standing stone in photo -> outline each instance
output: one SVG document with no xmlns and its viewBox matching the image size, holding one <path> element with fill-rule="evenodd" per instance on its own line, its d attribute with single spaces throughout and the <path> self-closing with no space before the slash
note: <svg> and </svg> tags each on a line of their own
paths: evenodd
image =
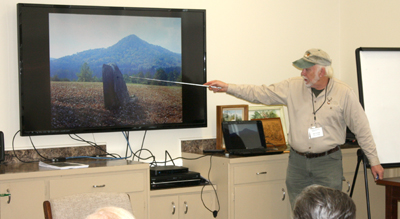
<svg viewBox="0 0 400 219">
<path fill-rule="evenodd" d="M 123 76 L 117 65 L 113 63 L 109 64 L 103 64 L 102 70 L 103 84 L 104 104 L 106 109 L 110 110 L 114 110 L 119 109 L 129 102 L 130 99 L 126 84 L 123 78 Z"/>
</svg>

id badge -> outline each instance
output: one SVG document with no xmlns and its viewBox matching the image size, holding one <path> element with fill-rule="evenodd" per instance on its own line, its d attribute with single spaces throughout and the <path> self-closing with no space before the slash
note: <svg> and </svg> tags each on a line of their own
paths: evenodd
<svg viewBox="0 0 400 219">
<path fill-rule="evenodd" d="M 318 137 L 323 137 L 323 131 L 322 127 L 313 126 L 308 129 L 308 133 L 309 139 L 320 138 Z"/>
</svg>

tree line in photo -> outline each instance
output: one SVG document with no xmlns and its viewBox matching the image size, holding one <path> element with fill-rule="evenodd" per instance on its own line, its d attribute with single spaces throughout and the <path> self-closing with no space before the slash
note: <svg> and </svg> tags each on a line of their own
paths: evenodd
<svg viewBox="0 0 400 219">
<path fill-rule="evenodd" d="M 145 80 L 148 79 L 152 79 L 168 81 L 175 81 L 182 82 L 182 75 L 179 67 L 174 68 L 170 68 L 164 69 L 159 67 L 153 75 L 150 71 L 143 72 L 123 74 L 123 78 L 126 83 L 142 84 L 147 85 L 175 86 L 180 86 L 179 84 L 157 81 Z M 84 62 L 80 68 L 80 72 L 76 73 L 77 78 L 74 82 L 101 82 L 103 81 L 101 77 L 100 78 L 94 75 L 87 62 Z M 62 81 L 67 82 L 72 80 L 65 78 L 61 78 L 57 75 L 54 75 L 51 79 L 51 81 Z"/>
</svg>

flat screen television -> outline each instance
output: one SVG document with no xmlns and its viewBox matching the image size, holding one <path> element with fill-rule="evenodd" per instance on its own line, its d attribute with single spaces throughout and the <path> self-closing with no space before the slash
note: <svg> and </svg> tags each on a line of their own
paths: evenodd
<svg viewBox="0 0 400 219">
<path fill-rule="evenodd" d="M 206 88 L 189 84 L 202 84 L 206 82 L 206 11 L 201 9 L 178 9 L 58 5 L 18 3 L 17 7 L 18 37 L 20 120 L 20 132 L 22 136 L 35 135 L 65 134 L 144 130 L 207 127 Z"/>
</svg>

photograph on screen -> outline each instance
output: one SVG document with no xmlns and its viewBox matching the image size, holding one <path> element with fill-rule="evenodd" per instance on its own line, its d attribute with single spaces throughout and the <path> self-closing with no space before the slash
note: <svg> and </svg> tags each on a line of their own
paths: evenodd
<svg viewBox="0 0 400 219">
<path fill-rule="evenodd" d="M 182 85 L 165 81 L 182 81 L 182 48 L 181 17 L 158 17 L 100 15 L 49 13 L 49 45 L 51 93 L 51 127 L 56 128 L 66 128 L 112 126 L 124 126 L 154 124 L 183 123 L 182 94 Z"/>
</svg>

